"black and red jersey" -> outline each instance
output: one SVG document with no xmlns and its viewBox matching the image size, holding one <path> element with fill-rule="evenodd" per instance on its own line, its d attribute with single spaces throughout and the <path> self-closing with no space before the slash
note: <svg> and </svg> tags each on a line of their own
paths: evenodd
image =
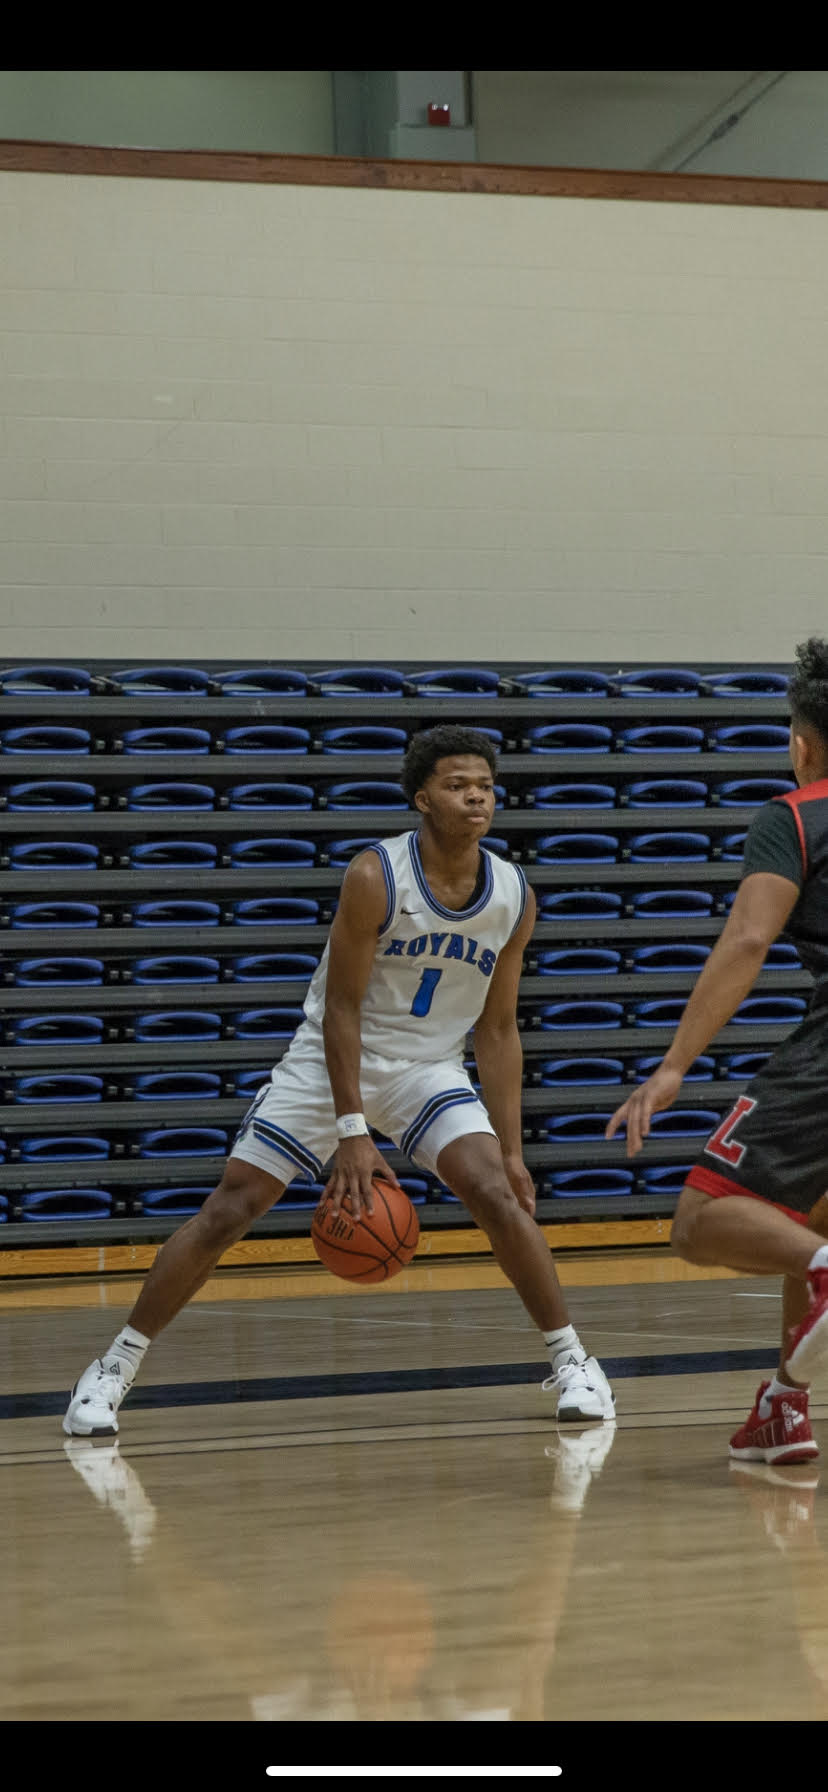
<svg viewBox="0 0 828 1792">
<path fill-rule="evenodd" d="M 815 978 L 814 1002 L 828 1001 L 828 780 L 822 780 L 768 801 L 758 810 L 750 826 L 745 844 L 742 879 L 756 872 L 768 872 L 785 877 L 798 886 L 801 892 L 782 935 L 796 945 L 802 964 Z"/>
</svg>

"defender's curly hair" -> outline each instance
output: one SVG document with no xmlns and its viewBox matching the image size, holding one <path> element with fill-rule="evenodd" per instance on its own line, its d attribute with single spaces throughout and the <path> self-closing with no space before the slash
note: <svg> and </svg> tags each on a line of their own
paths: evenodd
<svg viewBox="0 0 828 1792">
<path fill-rule="evenodd" d="M 483 757 L 494 776 L 497 764 L 496 752 L 490 738 L 477 730 L 457 725 L 445 724 L 415 734 L 409 742 L 403 761 L 400 782 L 411 807 L 414 807 L 414 797 L 433 772 L 438 761 L 443 758 L 460 755 Z"/>
<path fill-rule="evenodd" d="M 812 637 L 796 648 L 796 668 L 789 679 L 787 688 L 793 722 L 809 723 L 828 743 L 828 643 L 821 638 Z"/>
</svg>

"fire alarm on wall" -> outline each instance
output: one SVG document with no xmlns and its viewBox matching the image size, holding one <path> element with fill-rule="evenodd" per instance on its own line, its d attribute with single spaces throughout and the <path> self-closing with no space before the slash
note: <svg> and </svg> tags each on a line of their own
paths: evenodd
<svg viewBox="0 0 828 1792">
<path fill-rule="evenodd" d="M 434 126 L 450 126 L 451 120 L 450 105 L 443 103 L 428 103 L 428 124 Z"/>
</svg>

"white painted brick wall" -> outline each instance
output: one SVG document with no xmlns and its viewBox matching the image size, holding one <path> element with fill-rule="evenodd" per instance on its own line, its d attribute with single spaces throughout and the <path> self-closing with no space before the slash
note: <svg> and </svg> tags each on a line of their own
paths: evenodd
<svg viewBox="0 0 828 1792">
<path fill-rule="evenodd" d="M 0 656 L 112 659 L 504 661 L 789 660 L 796 640 L 827 629 L 828 513 L 828 240 L 823 213 L 792 210 L 0 173 Z"/>
</svg>

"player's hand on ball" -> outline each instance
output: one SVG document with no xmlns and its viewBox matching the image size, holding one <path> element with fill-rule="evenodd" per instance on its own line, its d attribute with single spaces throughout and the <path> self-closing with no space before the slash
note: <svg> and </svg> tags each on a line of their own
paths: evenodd
<svg viewBox="0 0 828 1792">
<path fill-rule="evenodd" d="M 612 1115 L 605 1130 L 605 1139 L 612 1139 L 622 1125 L 626 1125 L 626 1154 L 629 1159 L 636 1155 L 649 1135 L 651 1114 L 671 1105 L 682 1085 L 683 1079 L 681 1072 L 660 1065 Z"/>
<path fill-rule="evenodd" d="M 504 1155 L 504 1167 L 511 1187 L 521 1207 L 531 1215 L 535 1215 L 536 1193 L 533 1181 L 520 1155 Z"/>
<path fill-rule="evenodd" d="M 332 1214 L 336 1215 L 346 1194 L 350 1197 L 352 1216 L 358 1221 L 363 1210 L 370 1215 L 374 1212 L 372 1180 L 376 1174 L 384 1180 L 398 1186 L 398 1179 L 370 1137 L 365 1134 L 339 1142 L 332 1169 L 322 1198 L 330 1198 Z"/>
</svg>

